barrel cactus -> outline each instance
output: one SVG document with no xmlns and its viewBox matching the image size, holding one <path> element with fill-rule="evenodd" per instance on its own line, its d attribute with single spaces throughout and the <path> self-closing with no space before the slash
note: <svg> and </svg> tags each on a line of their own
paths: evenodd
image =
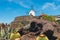
<svg viewBox="0 0 60 40">
<path fill-rule="evenodd" d="M 15 40 L 20 40 L 20 38 L 16 38 Z"/>
<path fill-rule="evenodd" d="M 20 38 L 21 37 L 19 33 L 18 32 L 16 33 L 11 33 L 10 38 L 10 40 L 15 40 L 16 38 Z"/>
<path fill-rule="evenodd" d="M 16 38 L 20 38 L 22 36 L 16 31 L 18 31 L 17 28 L 14 30 L 15 31 L 11 33 L 10 36 L 10 40 L 15 40 Z"/>
<path fill-rule="evenodd" d="M 50 40 L 47 38 L 48 37 L 43 34 L 42 34 L 35 39 L 37 40 Z"/>
</svg>

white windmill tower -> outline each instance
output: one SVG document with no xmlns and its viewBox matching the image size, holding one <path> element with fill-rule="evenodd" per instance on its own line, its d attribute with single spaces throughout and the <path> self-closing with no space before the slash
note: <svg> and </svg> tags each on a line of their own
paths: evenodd
<svg viewBox="0 0 60 40">
<path fill-rule="evenodd" d="M 33 15 L 31 16 L 37 16 L 34 14 L 40 11 L 38 10 L 34 10 L 34 6 L 32 4 L 30 11 L 28 11 L 27 10 L 26 15 L 31 15 L 29 16 Z"/>
<path fill-rule="evenodd" d="M 35 12 L 33 6 L 31 6 L 31 10 L 29 11 L 29 15 L 35 16 Z"/>
</svg>

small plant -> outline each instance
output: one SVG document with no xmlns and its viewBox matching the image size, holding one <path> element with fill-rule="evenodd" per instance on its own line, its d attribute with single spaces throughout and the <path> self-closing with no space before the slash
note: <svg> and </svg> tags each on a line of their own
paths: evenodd
<svg viewBox="0 0 60 40">
<path fill-rule="evenodd" d="M 44 15 L 46 16 L 42 16 L 42 18 L 49 21 L 53 21 L 56 22 L 56 21 L 54 16 Z"/>
</svg>

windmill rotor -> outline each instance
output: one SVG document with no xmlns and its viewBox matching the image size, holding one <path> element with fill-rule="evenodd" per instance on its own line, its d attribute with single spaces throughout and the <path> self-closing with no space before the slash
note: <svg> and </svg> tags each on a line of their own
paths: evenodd
<svg viewBox="0 0 60 40">
<path fill-rule="evenodd" d="M 40 12 L 40 10 L 33 10 L 36 12 Z"/>
<path fill-rule="evenodd" d="M 34 6 L 32 4 L 30 11 L 28 11 L 27 10 L 26 15 L 31 15 L 35 16 L 35 13 L 40 12 L 40 10 L 34 10 Z"/>
</svg>

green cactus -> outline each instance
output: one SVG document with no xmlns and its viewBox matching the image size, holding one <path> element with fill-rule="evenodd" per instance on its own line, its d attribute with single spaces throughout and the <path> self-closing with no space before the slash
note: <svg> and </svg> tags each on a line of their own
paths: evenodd
<svg viewBox="0 0 60 40">
<path fill-rule="evenodd" d="M 10 38 L 10 40 L 15 40 L 16 38 L 20 38 L 21 37 L 19 33 L 18 32 L 16 33 L 11 33 Z"/>
<path fill-rule="evenodd" d="M 1 40 L 5 39 L 3 40 L 9 40 L 10 36 L 10 35 L 11 30 L 12 32 L 11 27 L 7 27 L 6 29 L 8 30 L 3 30 L 5 29 L 1 27 L 0 36 Z"/>
<path fill-rule="evenodd" d="M 35 39 L 38 40 L 49 40 L 47 36 L 43 35 L 44 36 L 39 36 Z"/>
<path fill-rule="evenodd" d="M 1 31 L 0 35 L 1 33 L 1 38 L 4 38 L 5 34 L 5 32 L 3 28 L 1 26 Z"/>
<path fill-rule="evenodd" d="M 26 24 L 28 25 L 24 26 L 24 29 L 29 29 L 30 25 L 31 24 Z"/>
<path fill-rule="evenodd" d="M 37 40 L 48 40 L 48 38 L 46 37 L 40 38 L 42 37 L 38 37 Z"/>
</svg>

